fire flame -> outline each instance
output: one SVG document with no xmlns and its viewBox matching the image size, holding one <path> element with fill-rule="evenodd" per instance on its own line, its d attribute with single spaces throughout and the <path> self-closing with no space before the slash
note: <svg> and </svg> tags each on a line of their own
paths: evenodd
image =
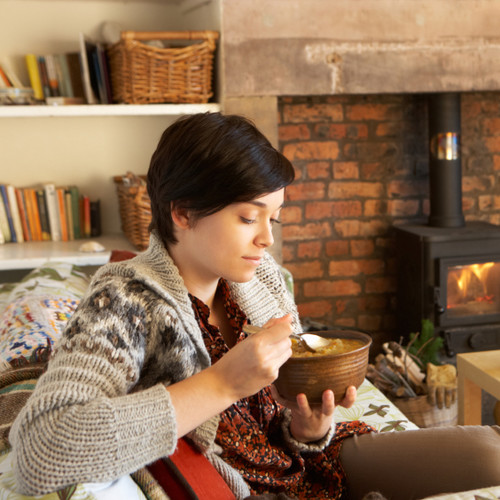
<svg viewBox="0 0 500 500">
<path fill-rule="evenodd" d="M 488 271 L 495 264 L 492 262 L 482 264 L 474 264 L 467 266 L 458 279 L 457 283 L 459 287 L 462 292 L 466 292 L 469 283 L 470 283 L 473 276 L 477 277 L 482 284 L 484 289 L 484 279 L 485 275 Z"/>
<path fill-rule="evenodd" d="M 465 266 L 457 266 L 450 269 L 448 276 L 448 299 L 447 304 L 448 308 L 452 308 L 461 305 L 479 302 L 493 303 L 495 298 L 495 294 L 488 290 L 488 275 L 492 268 L 498 263 L 492 262 L 478 263 Z"/>
</svg>

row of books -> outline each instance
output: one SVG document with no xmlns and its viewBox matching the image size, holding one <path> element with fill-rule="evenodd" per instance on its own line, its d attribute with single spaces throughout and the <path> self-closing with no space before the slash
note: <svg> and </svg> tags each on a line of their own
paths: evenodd
<svg viewBox="0 0 500 500">
<path fill-rule="evenodd" d="M 111 104 L 113 100 L 108 57 L 104 45 L 100 43 L 95 43 L 80 32 L 79 45 L 79 51 L 59 54 L 26 54 L 25 59 L 31 86 L 34 92 L 34 96 L 37 101 L 44 101 L 50 104 Z"/>
<path fill-rule="evenodd" d="M 27 54 L 25 58 L 29 76 L 35 100 L 49 102 L 50 98 L 62 97 L 75 99 L 74 103 L 85 103 L 85 97 L 80 66 L 80 55 L 76 52 L 71 53 L 39 55 L 31 54 Z"/>
<path fill-rule="evenodd" d="M 0 243 L 35 241 L 67 241 L 98 236 L 101 234 L 100 210 L 100 200 L 91 201 L 87 195 L 82 195 L 77 186 L 57 186 L 51 182 L 33 187 L 17 188 L 9 184 L 0 184 Z"/>
</svg>

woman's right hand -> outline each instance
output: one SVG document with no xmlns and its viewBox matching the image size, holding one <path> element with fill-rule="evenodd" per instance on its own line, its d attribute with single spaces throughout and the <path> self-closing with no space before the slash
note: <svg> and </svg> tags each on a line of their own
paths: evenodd
<svg viewBox="0 0 500 500">
<path fill-rule="evenodd" d="M 280 318 L 272 319 L 265 325 L 263 330 L 238 343 L 214 364 L 202 371 L 167 387 L 176 415 L 178 437 L 182 437 L 212 416 L 217 415 L 236 401 L 254 394 L 271 383 L 277 378 L 280 366 L 292 355 L 290 335 L 292 333 L 291 314 Z"/>
<path fill-rule="evenodd" d="M 267 322 L 261 331 L 253 334 L 243 341 L 238 343 L 210 368 L 219 372 L 228 388 L 234 392 L 234 401 L 254 394 L 263 388 L 269 385 L 277 378 L 280 366 L 292 355 L 290 335 L 292 331 L 292 316 L 288 314 L 280 318 L 274 318 Z"/>
</svg>

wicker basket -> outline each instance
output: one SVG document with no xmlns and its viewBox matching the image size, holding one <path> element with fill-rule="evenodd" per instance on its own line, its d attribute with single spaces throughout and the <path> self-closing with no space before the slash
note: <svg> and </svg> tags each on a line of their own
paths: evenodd
<svg viewBox="0 0 500 500">
<path fill-rule="evenodd" d="M 214 52 L 219 34 L 214 31 L 148 32 L 123 31 L 121 35 L 121 40 L 108 49 L 110 65 L 113 96 L 114 101 L 131 104 L 166 103 L 206 103 L 213 94 L 212 89 Z M 143 42 L 152 40 L 180 40 L 184 41 L 201 40 L 201 42 L 170 48 L 157 48 Z"/>
<path fill-rule="evenodd" d="M 444 407 L 440 409 L 436 406 L 430 404 L 426 395 L 409 398 L 394 398 L 390 400 L 404 413 L 407 418 L 421 428 L 434 427 L 439 427 L 457 425 L 458 409 L 456 401 L 448 407 Z"/>
<path fill-rule="evenodd" d="M 117 190 L 121 223 L 121 227 L 127 239 L 139 250 L 145 250 L 149 243 L 149 227 L 151 220 L 151 213 L 150 200 L 147 191 L 145 177 L 136 176 L 130 172 L 126 175 L 113 177 Z"/>
</svg>

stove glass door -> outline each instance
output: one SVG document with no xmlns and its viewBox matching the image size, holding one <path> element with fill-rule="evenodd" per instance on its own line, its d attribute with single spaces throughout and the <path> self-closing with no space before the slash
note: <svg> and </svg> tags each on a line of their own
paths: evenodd
<svg viewBox="0 0 500 500">
<path fill-rule="evenodd" d="M 440 259 L 441 294 L 446 300 L 446 305 L 441 318 L 440 324 L 479 324 L 500 319 L 500 258 L 491 259 L 483 257 L 475 259 L 470 257 L 465 259 Z"/>
</svg>

